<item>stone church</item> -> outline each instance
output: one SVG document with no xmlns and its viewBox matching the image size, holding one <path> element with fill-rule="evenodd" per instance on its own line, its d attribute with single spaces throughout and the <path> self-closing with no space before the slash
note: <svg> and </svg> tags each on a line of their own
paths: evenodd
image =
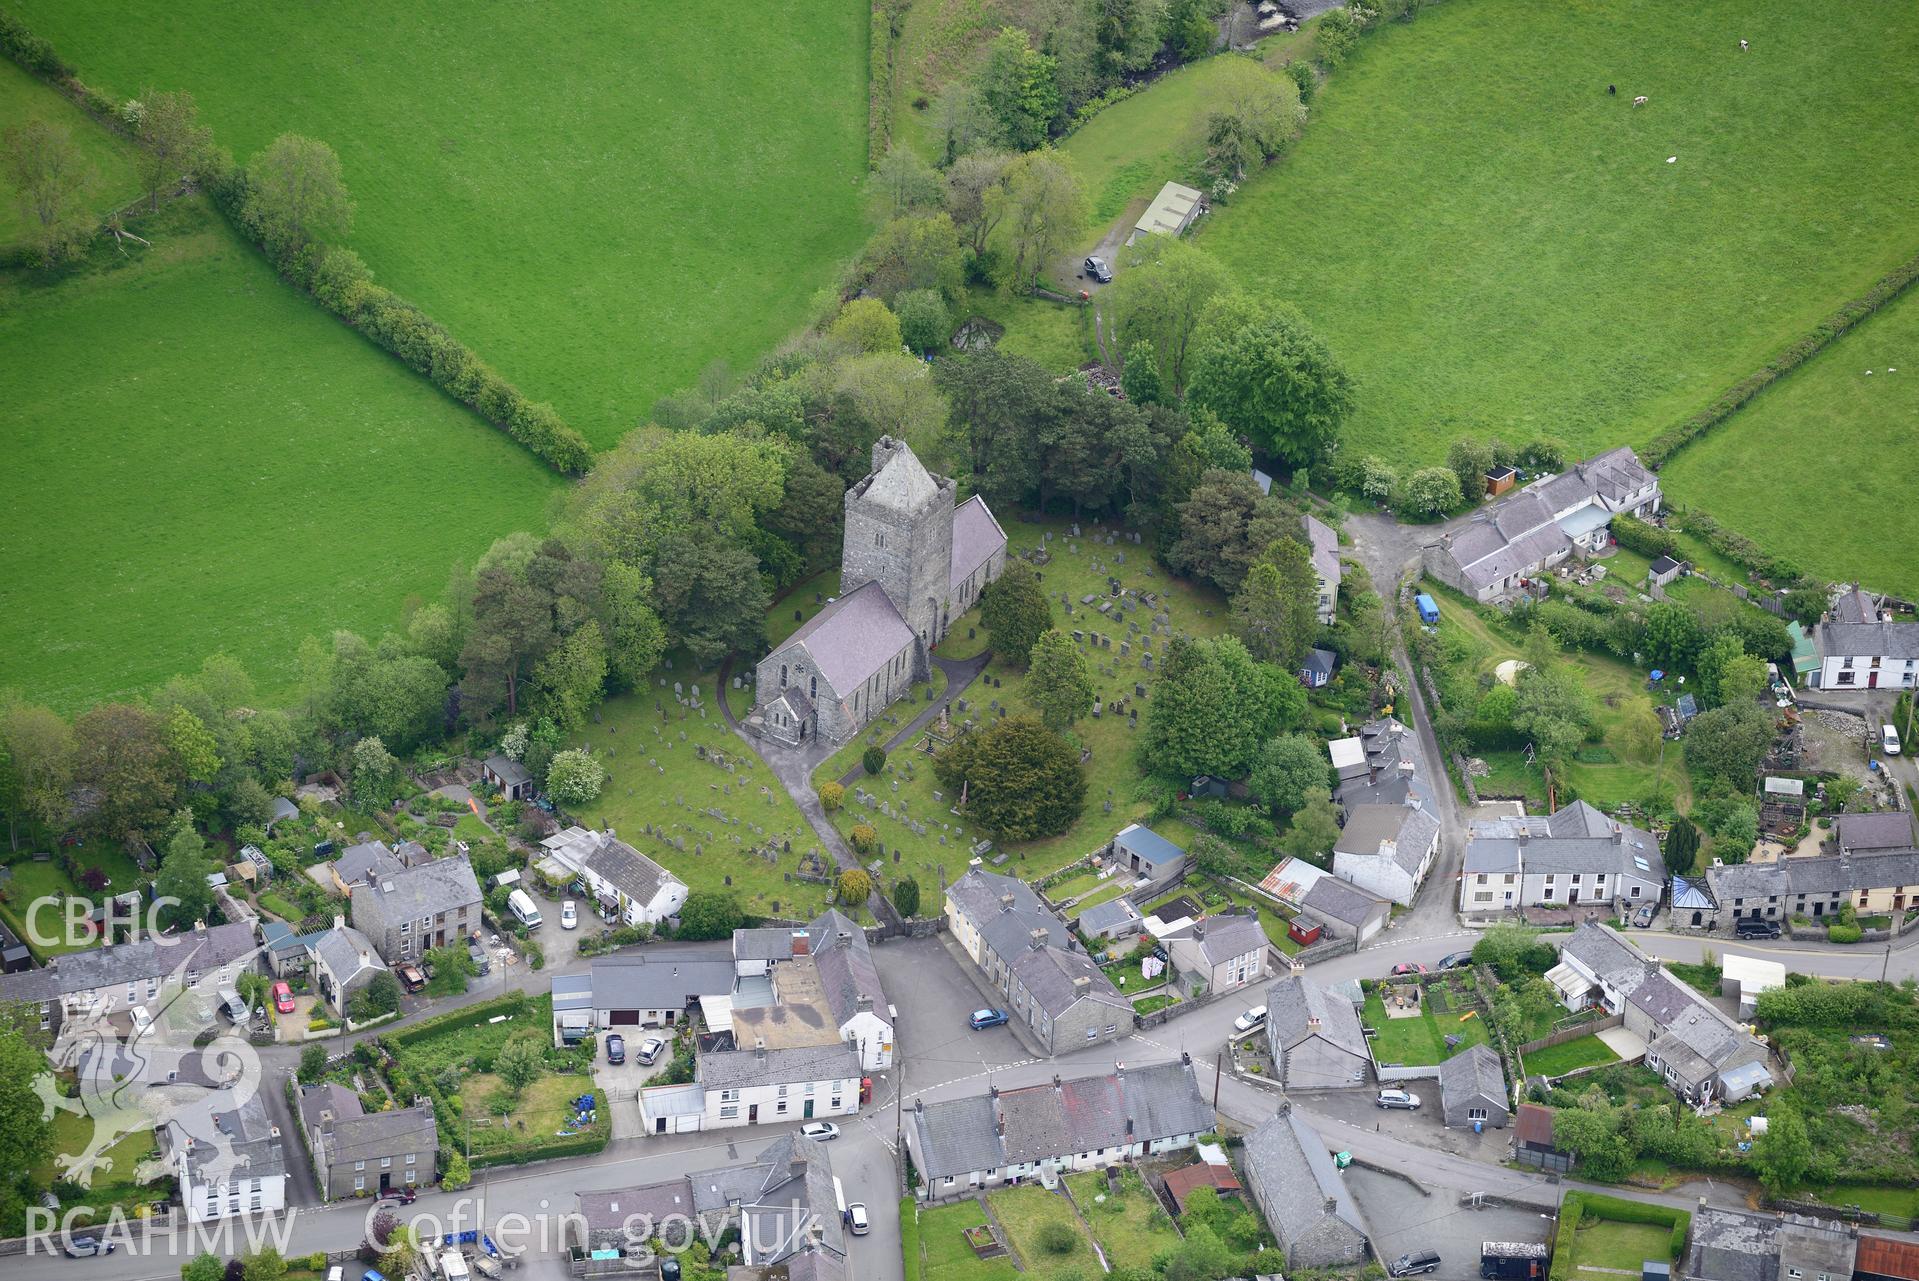
<svg viewBox="0 0 1919 1281">
<path fill-rule="evenodd" d="M 791 746 L 816 737 L 836 745 L 847 741 L 918 681 L 930 679 L 931 651 L 1005 566 L 1007 538 L 981 496 L 955 505 L 956 482 L 928 472 L 905 442 L 884 435 L 872 447 L 872 471 L 846 492 L 840 595 L 757 665 L 756 688 L 761 700 L 745 724 L 750 731 Z"/>
</svg>

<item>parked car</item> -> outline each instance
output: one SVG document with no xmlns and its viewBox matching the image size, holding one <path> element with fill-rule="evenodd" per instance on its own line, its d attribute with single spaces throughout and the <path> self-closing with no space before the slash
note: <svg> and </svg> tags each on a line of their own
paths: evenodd
<svg viewBox="0 0 1919 1281">
<path fill-rule="evenodd" d="M 427 981 L 424 975 L 417 966 L 409 963 L 400 965 L 396 971 L 397 976 L 404 987 L 409 993 L 421 991 L 426 985 Z"/>
<path fill-rule="evenodd" d="M 1084 266 L 1085 273 L 1100 283 L 1108 283 L 1112 281 L 1113 275 L 1110 265 L 1103 259 L 1097 256 L 1090 256 L 1085 259 Z"/>
<path fill-rule="evenodd" d="M 992 1008 L 986 1008 L 974 1011 L 970 1019 L 970 1024 L 974 1031 L 1004 1025 L 1009 1021 L 1006 1011 Z"/>
<path fill-rule="evenodd" d="M 1738 919 L 1735 923 L 1735 934 L 1742 939 L 1778 939 L 1781 935 L 1781 927 L 1778 921 L 1751 917 Z"/>
<path fill-rule="evenodd" d="M 272 989 L 272 996 L 276 1010 L 282 1014 L 288 1014 L 295 1011 L 295 1002 L 288 983 L 282 980 L 274 983 Z"/>
<path fill-rule="evenodd" d="M 829 1141 L 839 1136 L 839 1128 L 833 1123 L 821 1121 L 815 1121 L 803 1125 L 800 1130 L 800 1134 L 805 1137 L 821 1141 Z"/>
<path fill-rule="evenodd" d="M 1420 1107 L 1421 1101 L 1418 1095 L 1403 1090 L 1387 1089 L 1379 1092 L 1376 1097 L 1376 1106 L 1383 1109 L 1416 1110 Z"/>
<path fill-rule="evenodd" d="M 1236 1033 L 1247 1033 L 1257 1028 L 1265 1022 L 1267 1015 L 1266 1007 L 1262 1005 L 1250 1008 L 1244 1012 L 1235 1020 L 1234 1029 Z"/>
<path fill-rule="evenodd" d="M 849 1204 L 847 1208 L 848 1221 L 852 1234 L 858 1236 L 866 1235 L 870 1229 L 870 1223 L 866 1207 L 863 1203 L 855 1202 Z"/>
<path fill-rule="evenodd" d="M 681 1281 L 682 1274 L 680 1261 L 676 1258 L 669 1256 L 661 1259 L 660 1272 L 661 1281 Z"/>
<path fill-rule="evenodd" d="M 1420 1250 L 1401 1255 L 1386 1268 L 1390 1277 L 1398 1278 L 1435 1272 L 1441 1263 L 1441 1257 L 1437 1252 L 1429 1250 Z"/>
<path fill-rule="evenodd" d="M 246 1022 L 250 1012 L 247 1004 L 234 988 L 221 988 L 217 994 L 223 1011 L 232 1022 L 237 1025 Z"/>
<path fill-rule="evenodd" d="M 1470 951 L 1448 953 L 1437 962 L 1437 968 L 1441 970 L 1459 969 L 1468 968 L 1472 963 L 1472 956 Z"/>
<path fill-rule="evenodd" d="M 326 1281 L 344 1281 L 344 1270 L 343 1265 L 331 1265 L 327 1273 Z"/>
<path fill-rule="evenodd" d="M 1632 922 L 1637 928 L 1651 928 L 1658 908 L 1656 904 L 1649 903 L 1644 905 L 1633 915 Z"/>
<path fill-rule="evenodd" d="M 63 1243 L 64 1253 L 69 1257 L 78 1258 L 111 1255 L 116 1247 L 113 1242 L 89 1235 L 66 1237 Z"/>
<path fill-rule="evenodd" d="M 1403 962 L 1393 966 L 1390 972 L 1392 976 L 1399 977 L 1428 974 L 1428 969 L 1424 964 L 1416 962 Z"/>
<path fill-rule="evenodd" d="M 622 1035 L 615 1033 L 606 1035 L 605 1046 L 608 1063 L 614 1065 L 625 1064 L 625 1043 Z"/>
<path fill-rule="evenodd" d="M 577 904 L 572 900 L 565 900 L 562 905 L 560 921 L 562 929 L 569 930 L 577 928 L 578 922 Z"/>
<path fill-rule="evenodd" d="M 153 1019 L 151 1014 L 144 1005 L 135 1005 L 130 1011 L 130 1016 L 136 1033 L 143 1033 L 152 1025 Z"/>
<path fill-rule="evenodd" d="M 477 942 L 469 942 L 469 956 L 473 963 L 477 973 L 482 976 L 490 973 L 491 961 L 489 952 Z"/>
<path fill-rule="evenodd" d="M 1882 724 L 1881 728 L 1882 744 L 1882 751 L 1888 755 L 1898 755 L 1901 751 L 1901 743 L 1895 728 L 1890 722 Z"/>
<path fill-rule="evenodd" d="M 641 1042 L 637 1052 L 638 1061 L 644 1065 L 651 1065 L 656 1062 L 666 1044 L 663 1038 L 655 1037 L 649 1037 Z"/>
</svg>

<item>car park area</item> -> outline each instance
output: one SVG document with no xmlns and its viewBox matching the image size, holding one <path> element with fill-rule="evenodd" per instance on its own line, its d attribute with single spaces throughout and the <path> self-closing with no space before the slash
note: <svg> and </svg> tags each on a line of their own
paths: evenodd
<svg viewBox="0 0 1919 1281">
<path fill-rule="evenodd" d="M 1441 1256 L 1430 1274 L 1437 1281 L 1465 1281 L 1478 1277 L 1482 1243 L 1489 1241 L 1546 1242 L 1555 1220 L 1544 1212 L 1489 1205 L 1479 1209 L 1460 1205 L 1458 1195 L 1450 1189 L 1423 1190 L 1405 1178 L 1354 1164 L 1343 1175 L 1373 1230 L 1375 1248 L 1388 1264 L 1405 1255 L 1431 1251 Z"/>
</svg>

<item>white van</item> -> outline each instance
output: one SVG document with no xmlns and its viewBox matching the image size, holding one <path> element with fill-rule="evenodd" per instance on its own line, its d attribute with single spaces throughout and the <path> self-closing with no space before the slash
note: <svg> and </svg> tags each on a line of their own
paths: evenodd
<svg viewBox="0 0 1919 1281">
<path fill-rule="evenodd" d="M 1898 755 L 1901 751 L 1901 744 L 1896 730 L 1891 722 L 1882 724 L 1882 752 L 1887 755 Z"/>
<path fill-rule="evenodd" d="M 523 889 L 513 889 L 508 898 L 508 905 L 514 916 L 528 929 L 538 929 L 542 923 L 542 917 L 532 899 Z"/>
</svg>

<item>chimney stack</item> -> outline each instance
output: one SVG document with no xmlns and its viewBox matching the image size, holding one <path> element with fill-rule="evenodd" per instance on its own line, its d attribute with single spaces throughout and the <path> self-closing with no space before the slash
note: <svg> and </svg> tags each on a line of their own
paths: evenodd
<svg viewBox="0 0 1919 1281">
<path fill-rule="evenodd" d="M 1623 843 L 1623 829 L 1621 825 L 1616 822 L 1612 824 L 1611 839 L 1613 844 L 1617 845 Z"/>
<path fill-rule="evenodd" d="M 1091 980 L 1089 976 L 1079 975 L 1072 980 L 1074 993 L 1076 997 L 1084 995 L 1090 988 Z"/>
<path fill-rule="evenodd" d="M 763 1036 L 755 1039 L 755 1059 L 763 1062 L 767 1056 L 766 1045 Z"/>
<path fill-rule="evenodd" d="M 1192 936 L 1196 941 L 1203 940 L 1205 932 L 1205 922 L 1203 918 L 1194 922 Z"/>
<path fill-rule="evenodd" d="M 1337 1202 L 1335 1198 L 1327 1197 L 1324 1203 L 1324 1210 L 1329 1216 L 1337 1213 Z"/>
<path fill-rule="evenodd" d="M 1015 897 L 1010 891 L 1000 896 L 1000 902 L 1004 910 L 1012 910 L 1015 905 Z"/>
<path fill-rule="evenodd" d="M 1306 1021 L 1306 1025 L 1309 1031 L 1315 1032 L 1321 1027 L 1321 1020 L 1316 1016 L 1309 1015 Z"/>
<path fill-rule="evenodd" d="M 1305 965 L 1295 955 L 1288 958 L 1288 966 L 1290 977 L 1303 978 L 1305 971 Z"/>
<path fill-rule="evenodd" d="M 194 922 L 194 932 L 198 935 L 204 936 L 207 931 L 207 926 L 204 919 L 199 919 Z"/>
<path fill-rule="evenodd" d="M 346 920 L 344 916 L 335 914 L 332 919 L 334 929 L 341 929 L 345 928 Z"/>
<path fill-rule="evenodd" d="M 923 1115 L 924 1110 L 923 1099 L 915 1097 L 914 1110 L 917 1115 Z"/>
<path fill-rule="evenodd" d="M 1029 932 L 1029 945 L 1034 950 L 1040 950 L 1047 944 L 1048 932 L 1044 927 L 1037 927 Z"/>
</svg>

